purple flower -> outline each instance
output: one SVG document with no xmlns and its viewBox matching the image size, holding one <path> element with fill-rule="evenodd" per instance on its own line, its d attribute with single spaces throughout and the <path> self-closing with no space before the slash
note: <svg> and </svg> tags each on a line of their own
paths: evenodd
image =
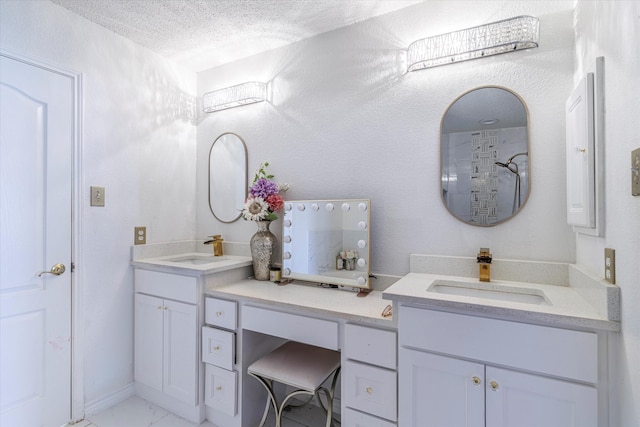
<svg viewBox="0 0 640 427">
<path fill-rule="evenodd" d="M 253 184 L 250 190 L 251 195 L 255 197 L 260 197 L 266 199 L 270 195 L 278 193 L 278 185 L 274 182 L 268 179 L 264 178 L 260 178 Z"/>
</svg>

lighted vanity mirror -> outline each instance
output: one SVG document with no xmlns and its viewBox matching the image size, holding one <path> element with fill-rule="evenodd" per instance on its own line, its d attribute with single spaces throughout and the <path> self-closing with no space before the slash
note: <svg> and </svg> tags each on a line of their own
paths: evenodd
<svg viewBox="0 0 640 427">
<path fill-rule="evenodd" d="M 282 256 L 283 260 L 282 277 L 357 288 L 369 288 L 370 206 L 370 199 L 347 199 L 345 200 L 325 200 L 287 201 L 284 206 Z"/>
<path fill-rule="evenodd" d="M 233 133 L 224 133 L 215 140 L 211 148 L 209 158 L 209 203 L 211 211 L 217 220 L 226 223 L 231 223 L 240 218 L 242 209 L 247 196 L 248 183 L 247 168 L 247 150 L 244 141 L 237 135 Z"/>
<path fill-rule="evenodd" d="M 481 226 L 492 226 L 509 219 L 520 211 L 528 198 L 530 189 L 528 111 L 522 99 L 509 89 L 493 86 L 486 86 L 469 91 L 456 99 L 445 112 L 441 124 L 441 195 L 446 208 L 458 219 L 469 224 Z"/>
</svg>

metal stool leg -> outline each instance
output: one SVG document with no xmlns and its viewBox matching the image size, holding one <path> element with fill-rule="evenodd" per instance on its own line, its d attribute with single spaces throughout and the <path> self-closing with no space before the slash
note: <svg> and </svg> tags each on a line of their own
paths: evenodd
<svg viewBox="0 0 640 427">
<path fill-rule="evenodd" d="M 271 405 L 273 405 L 275 416 L 276 414 L 276 427 L 280 426 L 278 415 L 278 407 L 272 387 L 273 383 L 271 380 L 266 380 L 259 376 L 252 373 L 248 372 L 249 375 L 257 379 L 263 386 L 266 390 L 268 394 L 266 401 L 265 408 L 263 415 L 258 427 L 263 427 L 268 415 L 269 409 Z"/>
</svg>

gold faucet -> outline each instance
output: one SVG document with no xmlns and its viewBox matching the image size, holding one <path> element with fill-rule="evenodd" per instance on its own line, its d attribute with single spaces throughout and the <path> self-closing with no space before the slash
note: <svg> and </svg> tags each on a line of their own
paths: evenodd
<svg viewBox="0 0 640 427">
<path fill-rule="evenodd" d="M 490 252 L 489 248 L 480 248 L 480 251 L 477 256 L 477 262 L 479 265 L 479 280 L 485 282 L 490 282 L 490 268 L 492 260 L 492 256 Z"/>
<path fill-rule="evenodd" d="M 208 237 L 212 237 L 212 240 L 204 241 L 204 245 L 213 244 L 213 250 L 214 256 L 223 256 L 223 246 L 222 244 L 223 240 L 221 236 L 222 235 L 215 235 L 211 236 Z"/>
</svg>

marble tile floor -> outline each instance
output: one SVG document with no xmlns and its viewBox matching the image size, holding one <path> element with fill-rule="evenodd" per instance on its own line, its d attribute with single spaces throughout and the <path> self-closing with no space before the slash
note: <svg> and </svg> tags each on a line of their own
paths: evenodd
<svg viewBox="0 0 640 427">
<path fill-rule="evenodd" d="M 136 396 L 133 396 L 98 414 L 88 414 L 86 419 L 68 427 L 195 427 L 196 425 Z M 284 414 L 282 427 L 304 427 L 325 426 L 324 412 L 314 406 L 309 405 L 292 409 Z M 275 421 L 272 410 L 264 427 L 275 427 Z M 218 427 L 210 422 L 206 421 L 199 427 Z"/>
</svg>

